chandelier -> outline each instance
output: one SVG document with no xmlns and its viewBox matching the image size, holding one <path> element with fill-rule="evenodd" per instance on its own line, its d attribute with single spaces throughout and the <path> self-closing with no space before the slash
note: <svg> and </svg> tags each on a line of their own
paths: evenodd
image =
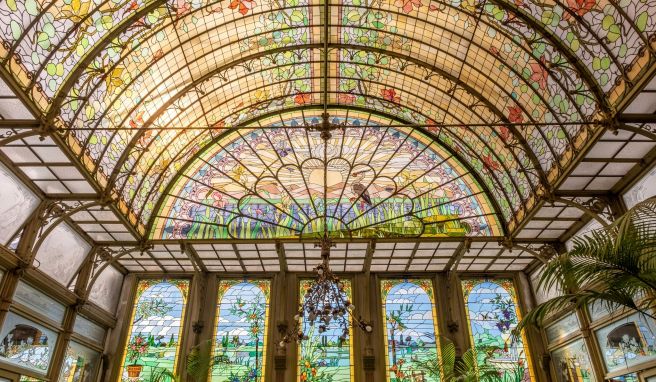
<svg viewBox="0 0 656 382">
<path fill-rule="evenodd" d="M 299 304 L 299 308 L 294 318 L 294 325 L 285 335 L 278 346 L 283 347 L 292 340 L 299 343 L 303 340 L 308 340 L 308 335 L 304 331 L 304 321 L 311 327 L 318 326 L 317 331 L 322 334 L 329 329 L 329 325 L 333 324 L 332 331 L 336 325 L 339 334 L 338 343 L 343 344 L 349 336 L 349 328 L 350 322 L 368 334 L 374 330 L 372 324 L 354 315 L 355 307 L 346 296 L 344 283 L 329 269 L 329 256 L 332 243 L 325 232 L 322 241 L 315 246 L 321 246 L 321 253 L 322 261 L 314 270 L 316 277 L 314 282 L 306 294 L 303 302 Z"/>
</svg>

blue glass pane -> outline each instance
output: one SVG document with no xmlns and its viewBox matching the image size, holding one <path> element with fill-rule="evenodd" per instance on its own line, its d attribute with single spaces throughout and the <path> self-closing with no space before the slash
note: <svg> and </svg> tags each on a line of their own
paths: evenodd
<svg viewBox="0 0 656 382">
<path fill-rule="evenodd" d="M 419 380 L 427 382 L 438 381 L 440 376 L 433 370 L 418 365 L 417 361 L 425 361 L 437 358 L 437 331 L 432 284 L 429 280 L 384 280 L 382 284 L 383 309 L 385 324 L 385 334 L 387 349 L 388 381 L 395 382 L 406 382 Z"/>
<path fill-rule="evenodd" d="M 187 280 L 143 280 L 138 283 L 136 302 L 133 312 L 132 321 L 121 377 L 125 382 L 148 381 L 155 375 L 163 370 L 174 372 L 177 358 L 189 284 Z"/>
<path fill-rule="evenodd" d="M 519 320 L 519 314 L 514 287 L 511 280 L 498 279 L 493 281 L 479 279 L 463 280 L 463 293 L 465 299 L 472 343 L 476 350 L 479 364 L 486 363 L 495 367 L 502 373 L 502 382 L 521 381 L 529 381 L 533 380 L 529 362 L 529 356 L 523 338 L 515 338 L 512 333 Z"/>
<path fill-rule="evenodd" d="M 240 382 L 244 381 L 257 382 L 264 380 L 265 348 L 267 337 L 267 329 L 270 289 L 270 284 L 267 280 L 253 281 L 222 280 L 219 284 L 217 322 L 214 347 L 214 363 L 211 378 L 212 382 Z"/>
</svg>

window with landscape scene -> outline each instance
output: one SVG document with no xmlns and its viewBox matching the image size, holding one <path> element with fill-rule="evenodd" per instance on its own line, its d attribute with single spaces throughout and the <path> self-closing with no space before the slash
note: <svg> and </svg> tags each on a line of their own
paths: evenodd
<svg viewBox="0 0 656 382">
<path fill-rule="evenodd" d="M 513 337 L 512 332 L 521 318 L 515 290 L 512 280 L 506 279 L 487 280 L 483 279 L 470 279 L 462 281 L 463 291 L 472 344 L 477 353 L 479 364 L 488 364 L 496 368 L 501 374 L 502 382 L 521 382 L 533 380 L 532 373 L 529 363 L 530 359 L 528 352 L 524 345 L 525 341 L 523 334 L 520 338 Z"/>
<path fill-rule="evenodd" d="M 214 349 L 214 363 L 211 376 L 212 382 L 226 382 L 243 381 L 260 382 L 264 380 L 264 375 L 266 354 L 267 332 L 270 292 L 270 282 L 266 280 L 223 280 L 218 283 L 217 316 Z"/>
<path fill-rule="evenodd" d="M 298 382 L 348 382 L 354 380 L 352 341 L 352 329 L 350 320 L 348 324 L 348 336 L 344 336 L 344 330 L 335 320 L 325 324 L 317 322 L 313 324 L 309 322 L 307 313 L 305 313 L 302 323 L 302 331 L 308 338 L 300 343 L 299 349 Z M 313 284 L 315 280 L 301 280 L 299 298 L 302 303 L 306 294 Z M 352 295 L 350 280 L 341 280 L 344 285 L 342 299 L 351 301 Z M 320 305 L 316 308 L 323 309 Z"/>
<path fill-rule="evenodd" d="M 385 332 L 387 371 L 388 381 L 395 382 L 409 382 L 418 380 L 428 382 L 439 381 L 439 371 L 428 362 L 438 357 L 436 309 L 432 283 L 429 279 L 418 280 L 404 279 L 384 280 L 381 286 Z"/>
<path fill-rule="evenodd" d="M 128 341 L 122 368 L 121 379 L 125 381 L 147 381 L 164 370 L 175 372 L 175 366 L 179 348 L 179 344 L 189 287 L 189 280 L 141 280 L 138 284 Z"/>
</svg>

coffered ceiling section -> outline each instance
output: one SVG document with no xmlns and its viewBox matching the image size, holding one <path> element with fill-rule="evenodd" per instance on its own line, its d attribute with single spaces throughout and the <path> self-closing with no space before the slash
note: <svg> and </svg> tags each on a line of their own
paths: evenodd
<svg viewBox="0 0 656 382">
<path fill-rule="evenodd" d="M 407 0 L 308 0 L 154 1 L 122 0 L 11 0 L 0 3 L 1 33 L 0 59 L 3 70 L 24 91 L 34 110 L 61 130 L 65 142 L 99 188 L 115 198 L 124 214 L 140 233 L 156 237 L 274 237 L 301 236 L 320 228 L 321 215 L 331 231 L 361 236 L 374 235 L 369 228 L 425 235 L 440 235 L 436 222 L 458 212 L 458 221 L 468 227 L 468 234 L 495 235 L 514 227 L 536 203 L 537 195 L 555 183 L 598 127 L 590 122 L 608 117 L 653 60 L 656 8 L 643 1 L 610 2 L 473 0 L 455 1 Z M 305 132 L 297 126 L 314 125 L 324 111 L 345 127 L 324 144 L 315 133 Z M 408 186 L 440 187 L 439 205 L 418 205 L 422 190 Z M 362 177 L 372 201 L 355 200 L 351 182 Z M 193 209 L 188 222 L 170 215 L 177 209 Z M 388 147 L 374 145 L 371 137 L 385 137 Z M 386 206 L 393 200 L 401 210 L 392 213 Z M 212 222 L 196 220 L 202 210 Z M 231 203 L 238 208 L 225 212 Z"/>
</svg>

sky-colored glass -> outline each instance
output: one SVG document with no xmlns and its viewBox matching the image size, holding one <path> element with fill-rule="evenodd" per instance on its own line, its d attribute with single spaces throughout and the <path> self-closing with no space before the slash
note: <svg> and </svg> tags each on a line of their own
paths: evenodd
<svg viewBox="0 0 656 382">
<path fill-rule="evenodd" d="M 122 382 L 136 378 L 147 380 L 155 373 L 162 369 L 175 373 L 184 318 L 189 288 L 189 280 L 155 280 L 147 279 L 138 282 L 131 322 L 119 378 Z M 131 349 L 136 356 L 131 358 Z"/>
<path fill-rule="evenodd" d="M 386 350 L 386 369 L 387 381 L 394 382 L 402 382 L 418 380 L 429 382 L 439 381 L 439 375 L 435 374 L 435 370 L 427 368 L 416 362 L 426 362 L 438 357 L 438 344 L 437 313 L 432 282 L 428 279 L 393 279 L 382 281 L 381 286 L 382 305 Z"/>
<path fill-rule="evenodd" d="M 211 382 L 251 381 L 256 382 L 265 381 L 265 368 L 269 305 L 270 295 L 270 282 L 266 280 L 221 280 L 218 285 L 217 312 L 217 319 L 213 350 L 215 362 L 211 372 Z"/>
<path fill-rule="evenodd" d="M 320 322 L 310 325 L 308 320 L 302 318 L 302 331 L 309 338 L 300 342 L 298 353 L 297 382 L 320 382 L 324 381 L 339 382 L 349 382 L 354 381 L 353 338 L 352 322 L 349 315 L 345 315 L 348 325 L 349 335 L 344 342 L 340 342 L 339 338 L 343 333 L 343 329 L 338 322 L 333 320 L 327 325 L 325 330 L 322 334 L 319 330 Z M 314 280 L 301 280 L 299 297 L 300 301 L 304 301 L 307 292 L 313 284 Z M 344 285 L 342 297 L 344 301 L 353 299 L 350 280 L 340 280 Z"/>
<path fill-rule="evenodd" d="M 476 351 L 479 363 L 487 363 L 492 365 L 502 372 L 503 382 L 518 381 L 528 382 L 533 380 L 530 358 L 523 335 L 515 339 L 512 332 L 521 318 L 515 289 L 512 281 L 508 279 L 496 279 L 492 280 L 480 279 L 468 279 L 462 281 L 463 293 L 465 301 L 471 342 Z"/>
</svg>

